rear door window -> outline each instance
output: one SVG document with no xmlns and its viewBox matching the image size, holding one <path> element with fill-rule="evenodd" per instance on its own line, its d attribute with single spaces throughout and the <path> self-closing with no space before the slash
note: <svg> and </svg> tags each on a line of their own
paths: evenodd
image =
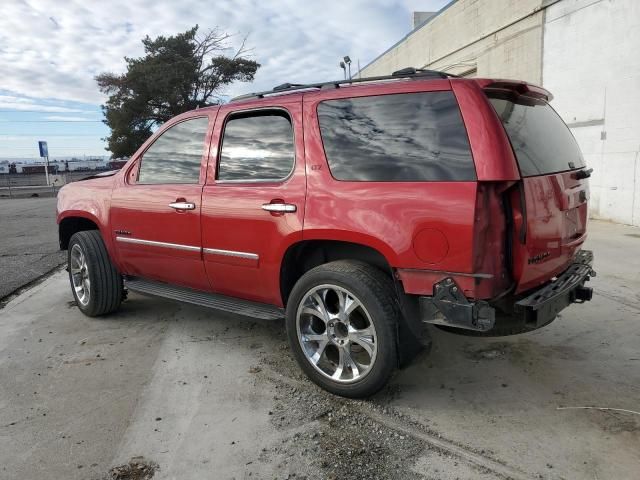
<svg viewBox="0 0 640 480">
<path fill-rule="evenodd" d="M 500 118 L 509 138 L 517 159 L 521 175 L 525 177 L 543 175 L 585 167 L 582 155 L 577 143 L 569 129 L 552 107 L 545 102 L 507 93 L 502 94 L 497 92 L 490 94 L 489 100 Z"/>
<path fill-rule="evenodd" d="M 363 97 L 325 101 L 320 103 L 317 109 L 322 138 L 329 167 L 334 178 L 347 181 L 414 182 L 421 181 L 472 181 L 477 178 L 467 135 L 455 97 L 451 91 L 440 91 Z"/>
<path fill-rule="evenodd" d="M 293 133 L 291 121 L 287 114 L 281 111 L 264 111 L 233 116 L 228 120 L 225 126 L 218 168 L 217 179 L 224 181 L 280 181 L 288 177 L 293 168 L 295 160 L 295 154 Z"/>
</svg>

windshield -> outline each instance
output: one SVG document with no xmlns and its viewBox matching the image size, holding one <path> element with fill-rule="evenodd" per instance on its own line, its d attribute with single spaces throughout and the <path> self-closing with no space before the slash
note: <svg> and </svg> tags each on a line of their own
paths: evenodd
<svg viewBox="0 0 640 480">
<path fill-rule="evenodd" d="M 488 94 L 490 101 L 501 120 L 504 126 L 519 164 L 520 172 L 523 177 L 550 174 L 584 167 L 584 161 L 578 145 L 569 129 L 556 112 L 546 102 L 506 93 L 492 93 Z"/>
</svg>

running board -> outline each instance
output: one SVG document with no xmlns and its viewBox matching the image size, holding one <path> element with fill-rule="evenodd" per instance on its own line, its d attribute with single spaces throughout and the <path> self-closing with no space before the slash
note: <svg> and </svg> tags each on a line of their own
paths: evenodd
<svg viewBox="0 0 640 480">
<path fill-rule="evenodd" d="M 160 297 L 210 308 L 249 317 L 265 320 L 276 320 L 284 318 L 284 309 L 270 305 L 217 294 L 209 293 L 140 278 L 136 277 L 130 277 L 125 280 L 125 285 L 128 289 L 142 294 Z"/>
</svg>

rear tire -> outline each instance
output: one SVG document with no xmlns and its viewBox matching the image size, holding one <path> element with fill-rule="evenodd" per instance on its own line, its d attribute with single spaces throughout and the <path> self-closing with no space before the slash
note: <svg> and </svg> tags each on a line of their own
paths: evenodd
<svg viewBox="0 0 640 480">
<path fill-rule="evenodd" d="M 295 285 L 289 298 L 286 313 L 286 326 L 290 346 L 297 361 L 302 369 L 313 382 L 329 392 L 346 397 L 359 398 L 370 396 L 385 386 L 398 365 L 397 348 L 397 332 L 401 314 L 392 280 L 381 271 L 367 264 L 353 261 L 335 261 L 314 268 L 304 274 Z"/>
<path fill-rule="evenodd" d="M 98 230 L 76 232 L 70 239 L 68 250 L 68 269 L 72 292 L 78 307 L 84 314 L 91 317 L 103 315 L 117 310 L 123 298 L 123 282 L 122 277 L 117 271 L 110 259 L 102 238 Z"/>
</svg>

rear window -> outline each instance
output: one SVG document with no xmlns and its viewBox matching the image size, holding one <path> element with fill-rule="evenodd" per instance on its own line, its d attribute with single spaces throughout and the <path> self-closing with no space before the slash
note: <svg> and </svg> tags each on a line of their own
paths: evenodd
<svg viewBox="0 0 640 480">
<path fill-rule="evenodd" d="M 537 176 L 575 169 L 584 167 L 584 161 L 580 150 L 570 130 L 555 111 L 546 102 L 529 99 L 525 97 L 497 93 L 490 95 L 490 101 L 501 120 L 504 126 L 516 156 L 522 176 Z"/>
<path fill-rule="evenodd" d="M 477 179 L 466 132 L 455 97 L 451 91 L 374 96 L 324 101 L 318 105 L 318 115 L 322 138 L 330 170 L 335 179 L 348 181 L 471 181 Z"/>
</svg>

